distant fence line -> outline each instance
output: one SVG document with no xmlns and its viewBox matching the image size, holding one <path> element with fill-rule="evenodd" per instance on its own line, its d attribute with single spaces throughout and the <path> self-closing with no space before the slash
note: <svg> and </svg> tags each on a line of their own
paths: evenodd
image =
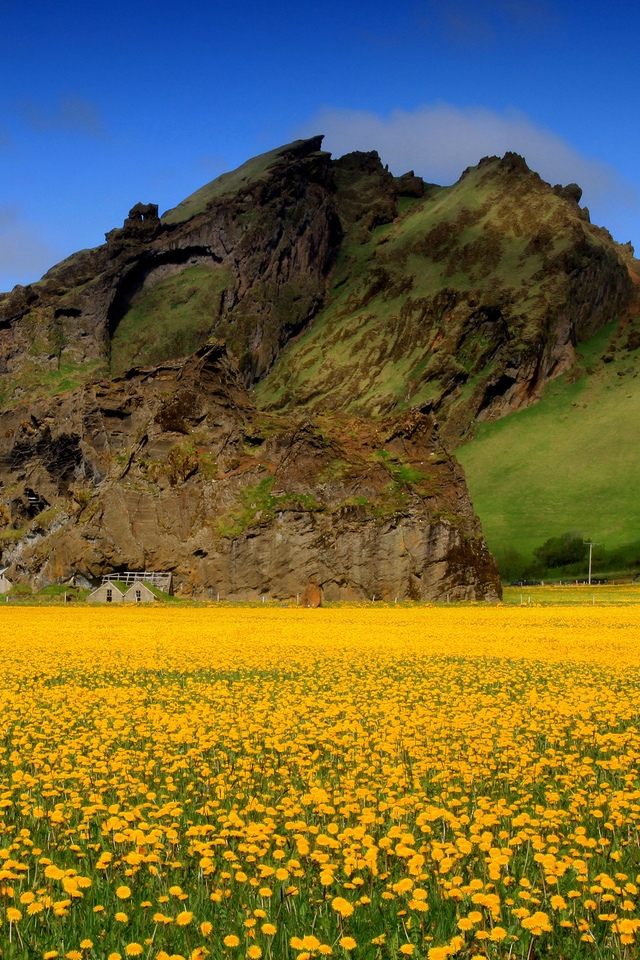
<svg viewBox="0 0 640 960">
<path fill-rule="evenodd" d="M 164 572 L 151 572 L 147 571 L 141 572 L 125 571 L 127 572 L 114 573 L 102 576 L 102 584 L 109 582 L 118 582 L 123 583 L 129 586 L 138 581 L 143 581 L 169 594 L 171 587 L 172 574 Z"/>
</svg>

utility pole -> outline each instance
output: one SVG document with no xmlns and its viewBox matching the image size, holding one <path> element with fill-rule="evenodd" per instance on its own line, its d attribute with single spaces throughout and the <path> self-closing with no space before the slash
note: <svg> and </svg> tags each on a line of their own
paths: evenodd
<svg viewBox="0 0 640 960">
<path fill-rule="evenodd" d="M 592 558 L 593 546 L 596 545 L 595 542 L 585 542 L 585 544 L 589 546 L 589 563 L 588 580 L 588 584 L 591 585 L 592 575 Z"/>
</svg>

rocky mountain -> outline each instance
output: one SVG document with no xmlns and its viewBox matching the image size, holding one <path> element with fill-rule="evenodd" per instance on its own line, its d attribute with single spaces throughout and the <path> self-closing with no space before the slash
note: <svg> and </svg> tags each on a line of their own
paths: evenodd
<svg viewBox="0 0 640 960">
<path fill-rule="evenodd" d="M 319 150 L 320 137 L 275 151 L 220 179 L 160 218 L 156 204 L 136 204 L 121 228 L 106 233 L 106 245 L 77 253 L 53 268 L 37 283 L 0 296 L 0 373 L 4 375 L 4 400 L 16 399 L 39 387 L 56 389 L 89 380 L 103 372 L 120 374 L 136 363 L 152 363 L 189 354 L 213 334 L 226 338 L 239 360 L 248 385 L 267 372 L 285 342 L 305 325 L 322 304 L 341 229 L 329 185 L 330 157 Z"/>
<path fill-rule="evenodd" d="M 329 596 L 494 596 L 499 587 L 459 468 L 444 448 L 470 436 L 473 424 L 535 403 L 548 383 L 576 363 L 576 347 L 609 322 L 634 311 L 638 265 L 632 253 L 590 222 L 579 187 L 547 185 L 516 154 L 484 159 L 449 188 L 426 183 L 411 172 L 394 178 L 375 153 L 354 153 L 333 161 L 317 137 L 272 151 L 215 180 L 160 217 L 155 204 L 137 204 L 101 247 L 79 252 L 51 269 L 39 282 L 0 295 L 0 501 L 3 562 L 32 583 L 141 566 L 175 570 L 178 589 L 196 594 L 292 596 L 316 580 Z"/>
<path fill-rule="evenodd" d="M 333 408 L 373 417 L 411 408 L 434 409 L 447 443 L 457 446 L 475 420 L 493 420 L 537 401 L 550 381 L 569 370 L 576 361 L 575 345 L 590 339 L 598 329 L 625 314 L 636 297 L 633 251 L 616 244 L 606 230 L 591 225 L 587 208 L 580 208 L 581 190 L 574 184 L 564 188 L 547 184 L 514 153 L 484 159 L 450 188 L 424 184 L 409 174 L 397 181 L 397 215 L 347 232 L 339 252 L 325 306 L 305 332 L 288 346 L 279 363 L 257 387 L 258 404 L 269 410 Z"/>
<path fill-rule="evenodd" d="M 488 551 L 457 463 L 440 445 L 433 417 L 414 410 L 400 418 L 365 421 L 350 417 L 283 418 L 260 413 L 251 402 L 235 362 L 221 342 L 200 347 L 190 358 L 129 370 L 124 377 L 101 380 L 59 395 L 8 408 L 0 416 L 0 470 L 3 482 L 3 561 L 13 575 L 38 587 L 80 576 L 90 581 L 108 571 L 152 569 L 173 571 L 175 592 L 204 599 L 253 600 L 262 597 L 290 600 L 314 585 L 328 599 L 434 599 L 446 593 L 453 599 L 497 599 L 501 591 L 494 560 Z"/>
</svg>

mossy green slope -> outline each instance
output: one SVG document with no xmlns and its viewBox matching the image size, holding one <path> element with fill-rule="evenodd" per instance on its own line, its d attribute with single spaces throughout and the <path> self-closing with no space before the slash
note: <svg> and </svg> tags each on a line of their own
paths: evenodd
<svg viewBox="0 0 640 960">
<path fill-rule="evenodd" d="M 522 358 L 551 342 L 570 307 L 574 313 L 577 339 L 590 337 L 628 298 L 628 279 L 609 236 L 591 225 L 577 204 L 559 196 L 514 154 L 501 159 L 491 158 L 470 169 L 451 187 L 428 186 L 424 199 L 401 198 L 397 220 L 371 229 L 366 236 L 347 235 L 341 247 L 328 302 L 304 335 L 286 348 L 272 372 L 256 387 L 257 402 L 267 410 L 333 408 L 372 416 L 432 402 L 441 421 L 455 419 L 458 408 L 477 409 L 487 384 L 509 358 Z M 586 304 L 598 302 L 595 292 L 600 266 L 604 274 L 615 275 L 624 291 L 593 311 Z M 458 417 L 458 435 L 467 430 L 469 416 Z M 587 264 L 593 266 L 589 288 Z"/>
<path fill-rule="evenodd" d="M 603 545 L 608 551 L 640 540 L 640 499 L 637 492 L 640 469 L 640 352 L 634 325 L 621 332 L 611 323 L 587 344 L 578 348 L 580 361 L 572 371 L 548 386 L 542 399 L 535 405 L 493 423 L 479 423 L 474 426 L 474 439 L 457 450 L 456 455 L 464 467 L 475 508 L 483 524 L 489 547 L 500 558 L 515 550 L 529 560 L 533 549 L 549 538 L 573 529 Z"/>
<path fill-rule="evenodd" d="M 120 375 L 135 365 L 148 365 L 187 355 L 195 350 L 207 339 L 221 313 L 223 293 L 233 279 L 223 269 L 192 265 L 176 275 L 161 281 L 137 300 L 119 324 L 111 343 L 111 370 L 114 375 Z"/>
</svg>

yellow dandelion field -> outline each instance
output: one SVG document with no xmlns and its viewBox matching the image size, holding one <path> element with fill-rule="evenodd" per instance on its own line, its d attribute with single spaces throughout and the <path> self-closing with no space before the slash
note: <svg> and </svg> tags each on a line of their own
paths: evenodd
<svg viewBox="0 0 640 960">
<path fill-rule="evenodd" d="M 640 944 L 638 823 L 640 818 L 640 607 L 340 607 L 316 610 L 209 607 L 202 609 L 3 609 L 0 636 L 0 951 L 2 959 L 254 958 L 305 960 L 326 956 L 363 960 L 471 958 L 636 958 Z"/>
</svg>

